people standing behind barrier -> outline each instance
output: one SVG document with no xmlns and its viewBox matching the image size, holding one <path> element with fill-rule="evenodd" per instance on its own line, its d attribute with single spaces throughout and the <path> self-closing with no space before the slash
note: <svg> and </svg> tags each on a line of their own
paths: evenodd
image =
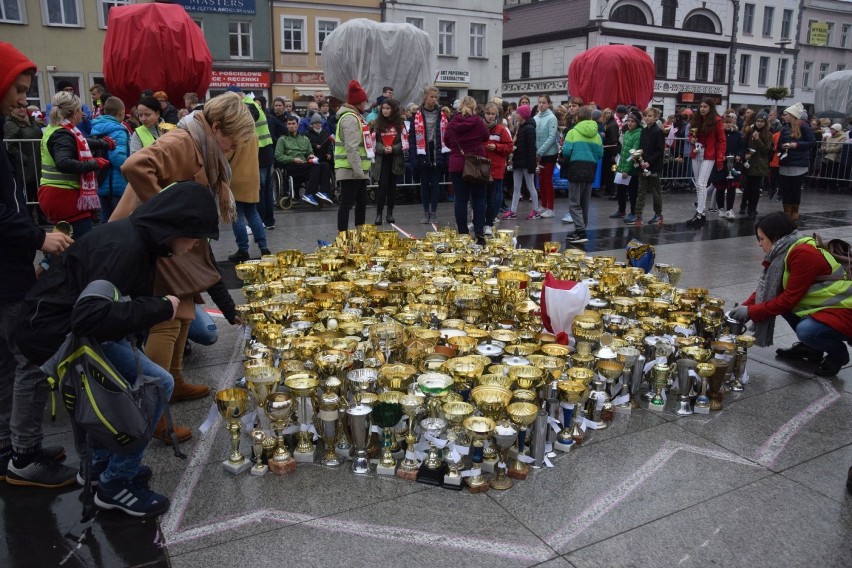
<svg viewBox="0 0 852 568">
<path fill-rule="evenodd" d="M 499 212 L 499 205 L 503 198 L 503 185 L 506 172 L 507 157 L 513 150 L 512 138 L 507 127 L 501 122 L 501 108 L 495 103 L 489 103 L 485 106 L 484 113 L 485 124 L 489 132 L 489 139 L 485 146 L 486 154 L 491 161 L 491 174 L 492 180 L 488 185 L 487 191 L 484 234 L 490 236 L 493 232 L 493 226 Z"/>
<path fill-rule="evenodd" d="M 567 111 L 567 115 L 565 121 L 565 127 L 564 136 L 567 137 L 568 132 L 570 132 L 579 121 L 578 116 L 580 108 L 584 106 L 583 99 L 575 96 L 570 98 L 566 105 Z M 568 179 L 566 164 L 562 163 L 560 171 L 560 177 L 563 179 Z M 574 223 L 569 209 L 569 211 L 562 217 L 562 223 Z M 560 151 L 560 157 L 562 155 Z"/>
<path fill-rule="evenodd" d="M 556 117 L 551 109 L 551 98 L 547 95 L 541 95 L 538 99 L 538 112 L 534 118 L 536 127 L 536 155 L 539 167 L 539 180 L 541 211 L 541 217 L 550 218 L 554 216 L 555 205 L 554 200 L 553 174 L 560 149 L 558 143 L 558 125 Z"/>
<path fill-rule="evenodd" d="M 409 150 L 410 158 L 420 178 L 421 188 L 421 200 L 424 214 L 421 223 L 437 222 L 437 210 L 440 193 L 440 183 L 450 150 L 443 142 L 448 123 L 448 117 L 442 113 L 438 103 L 439 90 L 433 86 L 428 86 L 424 89 L 422 104 L 412 117 L 413 127 L 409 132 Z"/>
<path fill-rule="evenodd" d="M 745 153 L 745 147 L 742 134 L 737 127 L 736 113 L 730 113 L 723 119 L 726 138 L 726 161 L 722 170 L 714 170 L 709 179 L 715 189 L 715 203 L 711 203 L 711 209 L 719 212 L 719 217 L 734 221 L 735 217 L 733 207 L 743 171 L 742 164 Z M 733 157 L 733 164 L 728 162 L 728 157 Z"/>
<path fill-rule="evenodd" d="M 532 208 L 526 220 L 540 219 L 538 193 L 535 186 L 534 177 L 537 168 L 535 130 L 535 124 L 531 117 L 531 107 L 527 105 L 520 105 L 517 110 L 518 131 L 515 137 L 515 145 L 512 155 L 513 177 L 513 194 L 510 209 L 503 214 L 502 220 L 516 219 L 521 193 L 522 184 L 525 182 L 532 200 Z"/>
<path fill-rule="evenodd" d="M 323 204 L 332 205 L 333 201 L 329 195 L 331 163 L 320 161 L 313 152 L 309 138 L 298 133 L 298 117 L 289 117 L 287 122 L 288 130 L 287 134 L 279 138 L 275 148 L 275 160 L 278 165 L 285 168 L 288 176 L 292 177 L 295 185 L 303 181 L 307 181 L 302 201 L 314 207 L 319 207 Z"/>
<path fill-rule="evenodd" d="M 614 178 L 616 159 L 620 151 L 620 146 L 619 141 L 621 132 L 612 109 L 606 108 L 603 112 L 602 120 L 604 129 L 604 154 L 601 172 L 605 195 L 613 198 L 617 198 L 617 194 L 614 187 Z"/>
<path fill-rule="evenodd" d="M 41 156 L 42 166 L 38 199 L 41 209 L 52 223 L 65 221 L 71 224 L 76 239 L 91 230 L 95 211 L 99 208 L 97 171 L 110 166 L 109 159 L 93 157 L 92 150 L 113 150 L 116 142 L 107 137 L 100 139 L 87 139 L 77 127 L 81 120 L 83 113 L 80 99 L 72 93 L 61 91 L 53 97 L 49 123 L 41 142 Z"/>
<path fill-rule="evenodd" d="M 25 193 L 27 202 L 32 202 L 37 200 L 38 185 L 41 168 L 41 158 L 39 146 L 43 133 L 40 127 L 28 112 L 26 102 L 15 104 L 11 114 L 6 120 L 4 126 L 4 137 L 6 141 L 25 140 L 32 140 L 27 142 L 14 142 L 8 145 L 8 151 L 15 174 L 15 181 Z"/>
<path fill-rule="evenodd" d="M 375 143 L 375 161 L 371 169 L 372 177 L 377 183 L 376 200 L 377 214 L 374 225 L 382 225 L 385 205 L 387 206 L 387 223 L 394 223 L 393 211 L 396 201 L 397 190 L 396 185 L 397 177 L 405 173 L 405 169 L 402 144 L 403 130 L 403 124 L 398 101 L 392 98 L 393 90 L 386 86 L 385 93 L 390 89 L 390 98 L 385 94 L 385 98 L 378 106 L 378 115 L 375 121 L 372 135 Z"/>
<path fill-rule="evenodd" d="M 753 122 L 744 133 L 745 155 L 744 163 L 748 163 L 749 167 L 744 169 L 743 191 L 740 208 L 740 215 L 746 214 L 750 220 L 758 216 L 757 207 L 762 191 L 763 182 L 769 173 L 769 162 L 772 149 L 772 135 L 769 131 L 767 113 L 761 111 L 755 115 Z M 746 121 L 748 125 L 749 119 L 747 115 Z"/>
<path fill-rule="evenodd" d="M 354 220 L 356 228 L 366 223 L 367 184 L 371 167 L 375 156 L 375 150 L 369 130 L 362 114 L 367 105 L 368 96 L 358 81 L 353 80 L 349 83 L 346 103 L 341 106 L 337 114 L 337 129 L 335 135 L 334 163 L 336 178 L 340 184 L 340 195 L 337 224 L 339 232 L 347 230 L 349 222 L 349 211 L 354 207 Z"/>
<path fill-rule="evenodd" d="M 723 168 L 725 156 L 725 137 L 722 120 L 718 115 L 715 108 L 715 102 L 710 98 L 704 98 L 699 105 L 699 111 L 692 116 L 690 127 L 690 141 L 693 145 L 692 154 L 694 182 L 696 189 L 696 214 L 685 224 L 692 228 L 701 228 L 706 222 L 705 212 L 708 183 L 709 178 L 714 168 L 718 170 Z"/>
<path fill-rule="evenodd" d="M 161 112 L 159 103 L 156 98 L 150 96 L 146 96 L 141 98 L 136 107 L 136 112 L 140 125 L 135 129 L 130 141 L 130 153 L 132 154 L 141 149 L 150 145 L 167 130 L 161 128 Z"/>
<path fill-rule="evenodd" d="M 473 213 L 474 235 L 478 244 L 484 245 L 484 234 L 486 206 L 487 184 L 468 181 L 464 179 L 463 174 L 466 155 L 486 156 L 485 144 L 489 141 L 489 133 L 482 118 L 477 114 L 477 105 L 476 100 L 468 96 L 461 101 L 458 115 L 451 120 L 446 133 L 445 142 L 450 149 L 449 164 L 449 171 L 455 194 L 454 210 L 457 229 L 460 234 L 469 234 L 468 221 L 468 203 L 470 202 Z"/>
<path fill-rule="evenodd" d="M 640 149 L 640 139 L 642 131 L 642 115 L 637 111 L 631 111 L 624 119 L 626 129 L 621 138 L 621 151 L 615 175 L 615 181 L 617 192 L 618 209 L 609 218 L 624 218 L 625 224 L 636 224 L 636 204 L 638 192 L 639 176 L 641 169 L 637 168 L 630 152 Z M 630 213 L 626 215 L 626 207 L 629 199 Z"/>
<path fill-rule="evenodd" d="M 810 165 L 811 148 L 815 145 L 814 133 L 806 120 L 801 119 L 806 114 L 801 103 L 797 103 L 785 109 L 782 116 L 784 123 L 776 150 L 779 155 L 779 183 L 783 198 L 784 211 L 796 225 L 799 215 L 802 187 Z"/>
<path fill-rule="evenodd" d="M 299 122 L 298 133 L 305 136 L 310 127 L 312 116 L 319 114 L 319 107 L 318 103 L 314 101 L 307 102 L 307 108 L 305 116 L 301 118 Z M 320 114 L 319 116 L 321 117 L 323 129 L 330 134 L 333 132 L 329 129 L 328 123 Z"/>
<path fill-rule="evenodd" d="M 830 137 L 823 139 L 823 161 L 821 171 L 821 176 L 830 179 L 839 180 L 841 175 L 840 165 L 843 147 L 842 145 L 849 140 L 847 135 L 840 123 L 835 123 L 830 126 Z"/>
<path fill-rule="evenodd" d="M 100 216 L 101 222 L 106 223 L 124 192 L 127 182 L 121 172 L 121 167 L 129 155 L 129 139 L 131 134 L 122 122 L 125 112 L 125 104 L 116 97 L 110 97 L 104 102 L 101 115 L 94 119 L 92 125 L 92 136 L 109 137 L 115 142 L 115 148 L 109 151 L 107 155 L 110 165 L 105 176 L 101 175 L 99 180 L 98 193 L 100 204 Z"/>
<path fill-rule="evenodd" d="M 602 141 L 598 131 L 598 123 L 591 119 L 592 111 L 584 105 L 577 113 L 577 123 L 566 135 L 562 153 L 565 160 L 564 165 L 570 185 L 568 189 L 569 208 L 576 230 L 565 238 L 569 244 L 578 244 L 587 242 L 586 230 L 589 219 L 589 202 L 591 198 L 592 184 L 596 175 L 597 166 L 603 155 Z"/>
</svg>

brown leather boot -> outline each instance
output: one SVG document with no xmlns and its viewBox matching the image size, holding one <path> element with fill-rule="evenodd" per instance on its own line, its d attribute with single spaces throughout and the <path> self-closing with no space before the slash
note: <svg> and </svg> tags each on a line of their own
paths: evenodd
<svg viewBox="0 0 852 568">
<path fill-rule="evenodd" d="M 183 401 L 199 399 L 208 396 L 210 390 L 208 386 L 204 385 L 193 384 L 186 382 L 181 372 L 173 373 L 175 384 L 174 389 L 170 399 L 170 403 L 174 403 Z"/>
<path fill-rule="evenodd" d="M 165 444 L 170 446 L 172 445 L 172 441 L 171 437 L 167 435 L 166 420 L 165 415 L 163 415 L 157 425 L 152 437 L 161 441 Z M 178 443 L 182 443 L 188 440 L 192 437 L 192 432 L 190 428 L 178 425 L 174 425 L 174 429 L 178 439 Z"/>
<path fill-rule="evenodd" d="M 799 212 L 799 205 L 790 205 L 790 211 L 788 214 L 792 222 L 797 225 L 798 224 Z"/>
</svg>

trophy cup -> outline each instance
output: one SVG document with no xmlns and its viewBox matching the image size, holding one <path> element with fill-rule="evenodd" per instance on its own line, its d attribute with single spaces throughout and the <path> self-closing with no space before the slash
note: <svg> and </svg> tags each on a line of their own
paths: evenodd
<svg viewBox="0 0 852 568">
<path fill-rule="evenodd" d="M 702 362 L 697 365 L 696 370 L 701 380 L 701 389 L 699 394 L 696 398 L 696 400 L 693 411 L 697 414 L 709 414 L 710 410 L 710 400 L 707 395 L 708 383 L 709 378 L 712 377 L 715 372 L 716 367 L 712 363 Z"/>
<path fill-rule="evenodd" d="M 231 442 L 231 452 L 227 460 L 222 463 L 225 471 L 235 475 L 242 473 L 250 468 L 252 464 L 240 451 L 239 446 L 240 442 L 241 420 L 248 407 L 248 396 L 246 390 L 239 388 L 219 390 L 216 395 L 216 402 L 219 413 L 226 420 L 226 429 L 229 433 Z"/>
<path fill-rule="evenodd" d="M 690 415 L 694 413 L 690 403 L 690 394 L 692 390 L 693 378 L 690 372 L 696 369 L 698 363 L 690 359 L 678 359 L 676 364 L 677 368 L 678 386 L 679 390 L 676 414 L 681 415 Z"/>
<path fill-rule="evenodd" d="M 493 435 L 495 445 L 498 452 L 499 460 L 496 469 L 496 474 L 489 483 L 490 487 L 496 490 L 507 490 L 513 486 L 513 482 L 511 478 L 507 476 L 508 467 L 507 464 L 509 449 L 513 446 L 519 435 L 519 430 L 510 419 L 505 419 L 496 424 Z"/>
<path fill-rule="evenodd" d="M 315 426 L 324 444 L 324 453 L 322 459 L 323 465 L 331 467 L 339 466 L 342 462 L 335 450 L 335 445 L 337 441 L 338 435 L 340 415 L 340 399 L 339 395 L 333 392 L 325 392 L 319 398 L 317 411 L 314 416 Z"/>
<path fill-rule="evenodd" d="M 599 376 L 605 377 L 606 381 L 603 386 L 610 385 L 612 390 L 616 385 L 612 384 L 616 378 L 621 377 L 624 370 L 624 364 L 617 360 L 607 360 L 599 359 L 596 363 L 596 368 Z M 615 411 L 614 406 L 609 397 L 607 396 L 602 405 L 600 411 L 600 419 L 604 427 L 613 420 Z M 621 391 L 620 385 L 617 390 Z M 604 396 L 606 394 L 604 389 Z"/>
<path fill-rule="evenodd" d="M 563 429 L 558 433 L 556 441 L 554 444 L 554 449 L 564 452 L 568 452 L 574 447 L 574 441 L 572 432 L 573 426 L 573 419 L 577 414 L 582 415 L 581 409 L 584 404 L 591 394 L 585 382 L 574 380 L 560 381 L 558 386 L 560 399 L 560 405 L 563 411 Z"/>
<path fill-rule="evenodd" d="M 709 391 L 708 395 L 710 399 L 710 411 L 716 411 L 723 409 L 722 401 L 725 394 L 721 391 L 728 369 L 728 363 L 714 358 L 712 362 L 715 368 L 713 373 L 709 379 Z"/>
<path fill-rule="evenodd" d="M 268 466 L 263 463 L 263 447 L 266 436 L 262 429 L 254 429 L 251 434 L 252 444 L 255 460 L 255 465 L 251 468 L 250 472 L 252 476 L 263 476 L 268 470 Z"/>
<path fill-rule="evenodd" d="M 482 473 L 482 467 L 484 448 L 484 441 L 490 437 L 495 428 L 496 424 L 491 418 L 480 416 L 473 416 L 465 419 L 464 426 L 473 441 L 470 452 L 472 464 L 471 470 L 467 473 L 467 483 L 471 493 L 478 493 L 487 491 L 489 486 Z"/>
<path fill-rule="evenodd" d="M 432 438 L 437 438 L 441 436 L 446 428 L 446 420 L 438 416 L 440 400 L 448 394 L 454 383 L 453 378 L 443 373 L 430 372 L 422 374 L 417 380 L 418 385 L 427 398 L 426 407 L 430 415 L 419 423 L 424 433 L 429 432 Z M 427 458 L 420 467 L 417 477 L 417 482 L 433 485 L 440 485 L 443 479 L 444 472 L 442 468 L 438 450 L 434 443 L 430 439 Z"/>
<path fill-rule="evenodd" d="M 370 471 L 370 463 L 366 451 L 367 444 L 369 440 L 371 429 L 371 421 L 370 416 L 373 409 L 369 405 L 363 404 L 357 404 L 348 408 L 345 413 L 344 421 L 347 434 L 355 449 L 355 454 L 352 465 L 352 471 L 357 474 L 368 474 Z"/>
<path fill-rule="evenodd" d="M 535 404 L 527 402 L 516 402 L 508 405 L 506 410 L 509 417 L 517 428 L 518 432 L 517 438 L 518 444 L 518 451 L 507 473 L 511 478 L 520 479 L 526 479 L 529 473 L 529 466 L 526 462 L 527 457 L 525 444 L 529 427 L 536 420 L 538 413 L 538 408 Z"/>
<path fill-rule="evenodd" d="M 262 408 L 268 395 L 276 391 L 281 378 L 281 372 L 278 368 L 269 366 L 251 366 L 245 370 L 246 383 L 249 390 L 253 395 L 255 399 L 255 403 L 258 409 Z"/>
<path fill-rule="evenodd" d="M 271 457 L 267 462 L 269 469 L 274 473 L 280 475 L 294 471 L 297 464 L 288 451 L 284 437 L 284 432 L 291 420 L 293 409 L 292 397 L 289 393 L 275 392 L 268 395 L 264 401 L 263 408 L 264 412 L 269 419 L 277 441 L 276 448 Z"/>
<path fill-rule="evenodd" d="M 471 398 L 474 404 L 482 414 L 491 419 L 494 424 L 501 418 L 506 407 L 512 399 L 513 394 L 510 390 L 492 386 L 478 386 L 471 390 Z M 497 461 L 497 454 L 494 448 L 490 447 L 484 449 L 484 453 L 482 463 L 482 469 L 489 473 L 493 473 L 493 467 Z"/>
<path fill-rule="evenodd" d="M 450 426 L 449 430 L 454 434 L 456 444 L 462 446 L 470 446 L 470 441 L 462 425 L 464 420 L 468 417 L 473 415 L 475 409 L 471 404 L 460 401 L 451 401 L 443 404 L 442 411 Z"/>
<path fill-rule="evenodd" d="M 313 413 L 312 400 L 319 383 L 316 373 L 309 371 L 302 371 L 286 377 L 284 383 L 296 400 L 296 408 L 300 429 L 298 436 L 298 442 L 293 454 L 295 461 L 302 463 L 312 463 L 314 459 L 314 447 L 311 434 Z"/>
<path fill-rule="evenodd" d="M 660 412 L 664 409 L 666 401 L 663 396 L 663 389 L 667 386 L 670 369 L 668 365 L 663 363 L 654 365 L 652 372 L 652 378 L 651 383 L 653 390 L 653 395 L 648 404 L 648 410 Z"/>
<path fill-rule="evenodd" d="M 396 469 L 396 461 L 393 456 L 392 451 L 394 438 L 393 429 L 403 416 L 403 409 L 400 403 L 396 402 L 386 402 L 382 401 L 380 396 L 380 402 L 373 408 L 373 420 L 379 427 L 383 429 L 382 436 L 382 456 L 377 466 L 377 474 L 382 475 L 395 475 Z"/>
<path fill-rule="evenodd" d="M 746 366 L 748 359 L 748 349 L 754 345 L 756 338 L 750 335 L 738 335 L 735 339 L 737 347 L 737 351 L 733 378 L 730 385 L 731 390 L 735 392 L 742 392 L 744 389 L 743 379 L 746 374 Z"/>
<path fill-rule="evenodd" d="M 623 366 L 621 388 L 612 391 L 614 408 L 616 413 L 623 413 L 630 414 L 632 411 L 631 399 L 634 392 L 631 388 L 631 382 L 633 375 L 633 368 L 637 361 L 640 355 L 640 351 L 636 347 L 630 346 L 616 348 L 617 359 Z"/>
<path fill-rule="evenodd" d="M 630 153 L 630 159 L 634 162 L 634 167 L 638 168 L 642 170 L 642 175 L 646 177 L 651 175 L 650 171 L 642 166 L 644 161 L 643 154 L 643 150 L 639 149 L 631 149 L 629 153 Z"/>
<path fill-rule="evenodd" d="M 756 149 L 749 147 L 746 152 L 745 159 L 742 165 L 743 168 L 747 170 L 750 168 L 750 161 L 751 157 L 758 151 Z"/>
<path fill-rule="evenodd" d="M 735 156 L 731 155 L 726 155 L 725 158 L 726 166 L 728 173 L 726 179 L 731 180 L 735 179 L 735 173 L 740 174 L 734 170 L 735 160 Z"/>
<path fill-rule="evenodd" d="M 406 448 L 405 459 L 401 462 L 396 474 L 399 477 L 411 481 L 416 480 L 417 473 L 421 465 L 420 461 L 415 458 L 414 447 L 416 442 L 415 431 L 416 418 L 421 414 L 424 408 L 423 405 L 422 397 L 414 395 L 407 395 L 402 398 L 401 405 L 403 410 L 408 418 L 408 429 L 406 439 Z"/>
</svg>

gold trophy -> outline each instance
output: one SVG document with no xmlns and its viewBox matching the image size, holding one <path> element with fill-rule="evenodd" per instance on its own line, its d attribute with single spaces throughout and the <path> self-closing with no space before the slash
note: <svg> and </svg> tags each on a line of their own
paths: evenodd
<svg viewBox="0 0 852 568">
<path fill-rule="evenodd" d="M 487 491 L 489 487 L 488 483 L 482 474 L 482 468 L 484 448 L 484 440 L 490 438 L 496 426 L 495 421 L 487 417 L 473 416 L 466 419 L 463 424 L 469 435 L 473 440 L 470 453 L 472 463 L 472 467 L 470 471 L 466 472 L 467 482 L 471 493 L 478 493 Z"/>
<path fill-rule="evenodd" d="M 226 422 L 226 429 L 230 436 L 231 452 L 227 460 L 222 463 L 225 471 L 235 475 L 245 472 L 253 465 L 240 451 L 240 442 L 241 420 L 248 407 L 248 393 L 239 387 L 217 391 L 216 398 L 217 409 Z"/>
<path fill-rule="evenodd" d="M 509 477 L 517 479 L 526 479 L 529 472 L 529 466 L 524 460 L 524 456 L 527 456 L 525 445 L 530 424 L 532 425 L 538 414 L 538 408 L 535 404 L 527 402 L 515 402 L 507 405 L 506 412 L 518 430 L 518 451 L 507 473 Z"/>
<path fill-rule="evenodd" d="M 250 472 L 252 476 L 263 476 L 268 471 L 268 467 L 263 462 L 263 449 L 265 440 L 267 436 L 263 431 L 264 430 L 256 429 L 251 432 L 252 446 L 256 464 L 251 468 Z"/>
<path fill-rule="evenodd" d="M 285 430 L 291 423 L 293 408 L 292 398 L 290 394 L 281 392 L 275 392 L 267 395 L 263 405 L 264 412 L 269 419 L 277 441 L 276 448 L 267 464 L 273 473 L 281 475 L 294 471 L 296 467 L 296 463 L 287 448 L 284 436 Z"/>
<path fill-rule="evenodd" d="M 296 400 L 296 409 L 300 430 L 298 434 L 298 442 L 293 454 L 295 461 L 302 463 L 312 463 L 314 459 L 314 448 L 311 430 L 313 426 L 313 406 L 311 401 L 320 383 L 315 372 L 303 371 L 286 377 L 284 383 Z"/>
<path fill-rule="evenodd" d="M 415 426 L 417 418 L 424 410 L 423 397 L 415 395 L 405 395 L 401 402 L 402 408 L 408 419 L 408 428 L 406 438 L 406 451 L 405 458 L 400 464 L 396 472 L 396 476 L 411 481 L 416 480 L 417 474 L 421 464 L 416 458 L 414 451 L 414 446 L 416 442 L 415 431 Z"/>
<path fill-rule="evenodd" d="M 655 364 L 652 370 L 652 377 L 651 384 L 654 391 L 653 395 L 648 404 L 648 410 L 653 410 L 661 413 L 664 408 L 666 402 L 663 396 L 663 389 L 667 386 L 670 367 L 666 364 Z"/>
<path fill-rule="evenodd" d="M 697 414 L 709 414 L 710 410 L 710 400 L 707 394 L 708 390 L 708 380 L 715 373 L 716 367 L 714 364 L 707 362 L 702 362 L 697 365 L 696 370 L 701 380 L 701 390 L 697 397 L 693 410 Z"/>
<path fill-rule="evenodd" d="M 734 374 L 731 382 L 730 387 L 733 392 L 741 392 L 745 389 L 742 380 L 746 374 L 746 366 L 748 359 L 748 349 L 753 346 L 756 340 L 755 336 L 742 334 L 736 337 L 737 352 L 735 361 Z"/>
<path fill-rule="evenodd" d="M 398 395 L 399 399 L 403 398 L 402 393 L 384 393 L 380 396 L 378 404 L 375 405 L 372 413 L 374 423 L 382 429 L 382 456 L 377 466 L 377 474 L 382 475 L 394 475 L 396 468 L 396 461 L 393 456 L 392 449 L 394 441 L 393 427 L 399 422 L 403 415 L 403 408 L 400 403 L 390 401 L 396 397 L 385 396 L 391 394 Z"/>
<path fill-rule="evenodd" d="M 509 449 L 513 446 L 519 435 L 519 430 L 512 421 L 508 419 L 504 419 L 497 423 L 493 433 L 494 443 L 497 449 L 499 458 L 496 468 L 496 474 L 489 482 L 490 487 L 496 490 L 507 490 L 513 486 L 513 481 L 507 474 L 508 468 L 507 464 Z"/>
<path fill-rule="evenodd" d="M 440 402 L 450 391 L 454 383 L 453 378 L 447 374 L 431 372 L 422 374 L 417 380 L 419 388 L 427 397 L 427 407 L 429 416 L 419 423 L 425 434 L 429 433 L 434 440 L 440 437 L 446 429 L 447 422 L 439 416 Z M 444 473 L 440 460 L 438 450 L 434 442 L 430 440 L 427 458 L 420 467 L 417 477 L 417 482 L 433 485 L 441 485 Z"/>
<path fill-rule="evenodd" d="M 340 396 L 334 392 L 325 392 L 319 397 L 318 404 L 318 408 L 314 416 L 315 426 L 324 444 L 324 453 L 322 459 L 323 466 L 334 467 L 341 465 L 342 461 L 335 451 L 335 445 L 337 441 L 340 418 Z"/>
</svg>

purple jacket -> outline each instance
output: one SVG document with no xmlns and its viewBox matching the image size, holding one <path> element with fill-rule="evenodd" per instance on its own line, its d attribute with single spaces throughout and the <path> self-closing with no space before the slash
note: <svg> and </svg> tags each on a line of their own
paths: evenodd
<svg viewBox="0 0 852 568">
<path fill-rule="evenodd" d="M 464 158 L 461 152 L 463 150 L 465 154 L 471 154 L 486 157 L 484 145 L 489 140 L 489 133 L 482 118 L 477 115 L 464 116 L 458 113 L 449 123 L 444 139 L 445 144 L 450 150 L 449 165 L 448 172 L 453 173 L 461 173 L 464 168 Z"/>
</svg>

